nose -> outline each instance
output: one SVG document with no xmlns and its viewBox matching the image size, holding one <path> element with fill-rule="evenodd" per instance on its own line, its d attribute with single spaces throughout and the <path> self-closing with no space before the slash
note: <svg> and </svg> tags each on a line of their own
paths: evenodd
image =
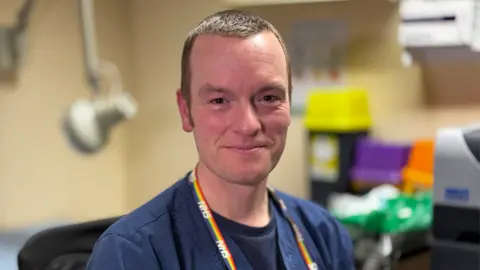
<svg viewBox="0 0 480 270">
<path fill-rule="evenodd" d="M 251 104 L 247 105 L 242 105 L 236 110 L 237 112 L 232 120 L 233 125 L 236 132 L 243 135 L 252 136 L 258 134 L 262 127 L 259 119 L 255 109 Z"/>
</svg>

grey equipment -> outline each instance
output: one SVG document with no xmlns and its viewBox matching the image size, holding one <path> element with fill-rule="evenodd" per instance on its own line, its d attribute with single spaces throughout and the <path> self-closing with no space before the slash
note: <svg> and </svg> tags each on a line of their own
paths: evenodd
<svg viewBox="0 0 480 270">
<path fill-rule="evenodd" d="M 86 78 L 93 94 L 93 98 L 89 100 L 79 100 L 74 102 L 69 108 L 63 118 L 63 129 L 69 141 L 75 150 L 83 154 L 91 154 L 98 153 L 107 145 L 111 131 L 118 124 L 133 117 L 136 113 L 137 109 L 137 105 L 135 101 L 123 88 L 120 73 L 115 65 L 109 62 L 99 60 L 97 55 L 94 28 L 95 24 L 94 17 L 94 13 L 92 0 L 79 0 L 81 21 L 83 36 L 84 61 L 85 65 Z M 106 79 L 107 83 L 107 90 L 105 94 L 102 90 L 103 86 L 102 79 Z"/>
<path fill-rule="evenodd" d="M 29 21 L 30 14 L 34 4 L 34 0 L 26 0 L 20 10 L 17 16 L 17 20 L 15 24 L 7 26 L 0 26 L 0 69 L 1 73 L 15 73 L 19 66 L 21 61 L 21 57 L 22 57 L 25 38 L 25 34 Z"/>
<path fill-rule="evenodd" d="M 480 125 L 463 128 L 450 128 L 440 129 L 436 136 L 434 163 L 434 210 L 432 230 L 433 237 L 431 245 L 431 270 L 450 270 L 454 269 L 469 270 L 480 270 Z"/>
</svg>

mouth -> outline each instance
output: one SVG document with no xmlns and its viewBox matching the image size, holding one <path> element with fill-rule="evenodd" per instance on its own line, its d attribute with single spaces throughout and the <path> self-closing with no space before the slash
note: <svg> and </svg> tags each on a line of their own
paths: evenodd
<svg viewBox="0 0 480 270">
<path fill-rule="evenodd" d="M 236 146 L 226 147 L 227 149 L 241 153 L 253 153 L 265 148 L 267 146 L 261 145 L 252 145 L 250 146 Z"/>
</svg>

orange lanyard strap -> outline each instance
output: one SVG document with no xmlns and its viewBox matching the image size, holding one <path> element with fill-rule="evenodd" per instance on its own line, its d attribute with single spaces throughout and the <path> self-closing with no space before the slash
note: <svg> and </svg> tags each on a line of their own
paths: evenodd
<svg viewBox="0 0 480 270">
<path fill-rule="evenodd" d="M 193 188 L 192 187 L 193 194 L 200 211 L 202 214 L 212 237 L 229 270 L 235 270 L 237 269 L 232 255 L 220 230 L 214 218 L 211 210 L 205 199 L 204 195 L 201 189 L 196 176 L 196 172 L 194 169 L 190 176 L 190 182 Z M 273 189 L 269 188 L 269 192 L 274 201 L 281 209 L 284 216 L 290 224 L 294 233 L 299 250 L 306 265 L 309 270 L 317 270 L 318 268 L 316 263 L 312 259 L 304 243 L 303 237 L 298 227 L 288 214 L 286 205 L 275 193 Z"/>
</svg>

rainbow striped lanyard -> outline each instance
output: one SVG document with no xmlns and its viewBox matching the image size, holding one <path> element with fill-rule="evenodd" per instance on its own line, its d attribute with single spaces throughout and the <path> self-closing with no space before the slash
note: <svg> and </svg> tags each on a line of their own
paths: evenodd
<svg viewBox="0 0 480 270">
<path fill-rule="evenodd" d="M 189 177 L 189 181 L 193 188 L 192 189 L 193 193 L 200 211 L 204 218 L 211 235 L 213 238 L 219 251 L 223 258 L 225 263 L 229 270 L 237 270 L 233 257 L 219 228 L 213 216 L 210 208 L 206 201 L 197 179 L 195 170 L 193 170 Z M 304 239 L 297 225 L 290 217 L 287 212 L 287 208 L 284 202 L 277 196 L 272 188 L 269 188 L 269 192 L 274 201 L 282 210 L 284 216 L 290 224 L 294 233 L 298 247 L 306 265 L 308 270 L 318 270 L 318 266 L 312 259 L 304 243 Z"/>
</svg>

